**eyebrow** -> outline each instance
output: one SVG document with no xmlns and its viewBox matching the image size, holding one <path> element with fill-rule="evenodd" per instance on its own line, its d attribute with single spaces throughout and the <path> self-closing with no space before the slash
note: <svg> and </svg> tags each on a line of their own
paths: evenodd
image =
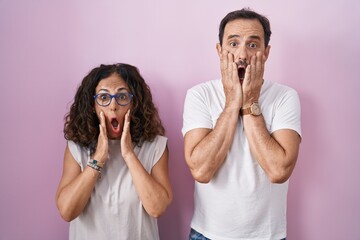
<svg viewBox="0 0 360 240">
<path fill-rule="evenodd" d="M 260 37 L 256 35 L 253 35 L 248 38 L 253 39 L 255 39 L 260 41 L 262 39 Z"/>
<path fill-rule="evenodd" d="M 240 35 L 230 35 L 229 34 L 228 39 L 236 38 L 240 38 Z"/>
<path fill-rule="evenodd" d="M 260 41 L 262 39 L 258 36 L 256 35 L 252 35 L 248 37 L 251 39 L 255 39 Z M 237 34 L 233 35 L 229 35 L 228 37 L 228 40 L 234 38 L 240 38 L 240 35 L 235 35 Z"/>
<path fill-rule="evenodd" d="M 124 90 L 128 91 L 128 89 L 124 87 L 122 87 L 115 90 L 118 92 Z M 109 90 L 104 88 L 101 88 L 101 90 L 100 88 L 98 92 L 105 91 L 105 92 L 109 92 Z"/>
</svg>

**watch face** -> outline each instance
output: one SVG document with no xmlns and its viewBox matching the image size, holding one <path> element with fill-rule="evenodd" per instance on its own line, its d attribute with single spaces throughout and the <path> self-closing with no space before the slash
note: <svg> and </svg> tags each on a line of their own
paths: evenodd
<svg viewBox="0 0 360 240">
<path fill-rule="evenodd" d="M 254 102 L 251 106 L 251 111 L 253 115 L 259 115 L 261 114 L 261 110 L 259 104 L 255 103 Z"/>
</svg>

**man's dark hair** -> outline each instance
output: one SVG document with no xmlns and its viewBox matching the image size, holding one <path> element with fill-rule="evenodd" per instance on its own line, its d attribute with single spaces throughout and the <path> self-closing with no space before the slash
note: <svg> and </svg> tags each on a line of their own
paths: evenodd
<svg viewBox="0 0 360 240">
<path fill-rule="evenodd" d="M 271 34 L 270 23 L 268 19 L 264 16 L 257 13 L 253 11 L 248 8 L 242 8 L 244 9 L 234 11 L 227 14 L 222 20 L 219 27 L 219 37 L 220 45 L 222 45 L 224 32 L 225 27 L 228 22 L 239 19 L 258 19 L 262 26 L 264 31 L 264 35 L 265 47 L 267 47 L 269 43 Z"/>
</svg>

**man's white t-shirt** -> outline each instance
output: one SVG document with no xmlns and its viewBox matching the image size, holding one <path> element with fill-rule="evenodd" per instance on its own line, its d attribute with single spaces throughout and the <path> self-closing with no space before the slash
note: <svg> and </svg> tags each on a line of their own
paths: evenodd
<svg viewBox="0 0 360 240">
<path fill-rule="evenodd" d="M 248 141 L 245 135 L 241 116 L 239 118 L 238 125 L 226 159 L 209 183 L 205 184 L 195 182 L 195 190 L 194 194 L 195 206 L 194 214 L 190 226 L 210 239 L 223 240 L 239 240 L 243 239 L 252 240 L 264 240 L 274 239 L 278 240 L 286 237 L 286 202 L 288 186 L 288 181 L 282 184 L 272 184 L 263 170 L 250 152 Z M 188 90 L 185 101 L 183 117 L 183 136 L 192 129 L 201 128 L 213 129 L 225 106 L 225 96 L 221 80 L 214 80 L 197 85 Z M 301 136 L 300 115 L 300 102 L 296 91 L 288 87 L 265 80 L 261 90 L 259 101 L 269 134 L 280 129 L 293 129 Z"/>
<path fill-rule="evenodd" d="M 105 240 L 109 239 L 114 240 L 145 240 L 143 239 L 155 240 L 159 239 L 157 220 L 146 213 L 139 198 L 132 180 L 130 172 L 121 154 L 120 144 L 120 140 L 109 140 L 109 146 L 108 159 L 102 170 L 102 178 L 98 180 L 92 193 L 88 203 L 82 213 L 70 223 L 69 240 Z M 165 150 L 167 142 L 167 138 L 162 136 L 157 136 L 153 142 L 144 142 L 141 147 L 135 146 L 134 151 L 140 161 L 148 173 L 151 173 L 151 169 L 159 160 Z M 82 171 L 86 167 L 90 157 L 89 151 L 83 148 L 71 141 L 68 141 L 68 146 L 71 153 L 80 166 Z"/>
</svg>

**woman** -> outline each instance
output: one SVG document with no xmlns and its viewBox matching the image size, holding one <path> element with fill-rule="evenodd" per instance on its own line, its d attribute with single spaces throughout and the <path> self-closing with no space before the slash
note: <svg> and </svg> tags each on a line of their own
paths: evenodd
<svg viewBox="0 0 360 240">
<path fill-rule="evenodd" d="M 57 191 L 56 200 L 59 211 L 64 220 L 70 221 L 70 239 L 159 239 L 157 219 L 166 209 L 172 199 L 172 193 L 168 173 L 168 159 L 167 138 L 163 136 L 164 132 L 157 110 L 152 101 L 152 96 L 149 88 L 139 73 L 136 67 L 126 64 L 116 64 L 114 65 L 102 65 L 92 70 L 83 80 L 77 92 L 69 113 L 65 116 L 64 135 L 68 142 L 65 150 L 63 174 Z"/>
</svg>

